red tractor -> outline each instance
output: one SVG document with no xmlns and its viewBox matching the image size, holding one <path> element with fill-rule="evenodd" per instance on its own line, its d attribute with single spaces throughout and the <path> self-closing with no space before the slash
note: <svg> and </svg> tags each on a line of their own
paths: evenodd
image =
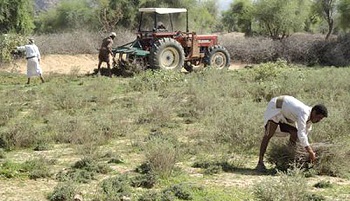
<svg viewBox="0 0 350 201">
<path fill-rule="evenodd" d="M 142 70 L 148 68 L 180 71 L 183 67 L 188 71 L 192 71 L 199 70 L 207 66 L 220 69 L 229 67 L 230 63 L 230 56 L 227 50 L 223 47 L 218 45 L 218 36 L 214 35 L 198 35 L 194 32 L 189 32 L 188 25 L 188 16 L 187 9 L 181 8 L 140 8 L 140 22 L 136 40 L 122 46 L 112 49 L 115 55 L 114 66 L 121 68 L 132 65 Z M 186 31 L 181 31 L 176 28 L 186 25 Z M 167 25 L 163 24 L 164 19 L 169 20 Z M 185 12 L 186 16 L 180 14 Z M 174 17 L 177 19 L 174 23 Z M 184 23 L 178 22 L 182 20 Z"/>
</svg>

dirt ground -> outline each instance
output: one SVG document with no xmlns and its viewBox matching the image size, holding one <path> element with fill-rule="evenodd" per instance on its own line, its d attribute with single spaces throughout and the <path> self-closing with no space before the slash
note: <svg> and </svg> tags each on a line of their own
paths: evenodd
<svg viewBox="0 0 350 201">
<path fill-rule="evenodd" d="M 41 63 L 42 70 L 44 75 L 52 73 L 64 74 L 68 74 L 72 72 L 82 74 L 86 74 L 91 73 L 97 68 L 98 62 L 98 56 L 94 54 L 88 54 L 66 55 L 55 54 L 53 55 L 46 55 L 42 56 Z M 5 71 L 16 72 L 26 74 L 26 59 L 19 59 L 13 63 L 4 67 Z M 247 65 L 236 62 L 231 64 L 230 69 L 234 70 L 235 69 L 240 69 Z M 102 66 L 107 66 L 104 62 Z"/>
</svg>

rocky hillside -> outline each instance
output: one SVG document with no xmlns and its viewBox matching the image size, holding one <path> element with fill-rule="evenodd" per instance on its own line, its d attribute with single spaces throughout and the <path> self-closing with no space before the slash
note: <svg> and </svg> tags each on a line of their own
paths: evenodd
<svg viewBox="0 0 350 201">
<path fill-rule="evenodd" d="M 55 6 L 60 1 L 62 0 L 36 0 L 34 1 L 35 3 L 35 10 L 36 12 L 45 11 Z"/>
</svg>

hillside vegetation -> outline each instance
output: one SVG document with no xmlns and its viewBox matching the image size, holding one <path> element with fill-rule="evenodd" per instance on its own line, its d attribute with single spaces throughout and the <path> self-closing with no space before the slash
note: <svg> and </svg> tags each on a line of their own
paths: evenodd
<svg viewBox="0 0 350 201">
<path fill-rule="evenodd" d="M 321 161 L 320 165 L 334 169 L 343 175 L 339 179 L 318 175 L 317 171 L 296 169 L 276 175 L 273 171 L 266 175 L 258 175 L 253 169 L 257 161 L 257 155 L 262 133 L 263 113 L 268 100 L 272 97 L 282 94 L 292 95 L 310 105 L 322 102 L 329 108 L 330 114 L 328 118 L 314 126 L 311 142 L 324 142 L 339 145 L 339 149 L 334 152 L 335 156 L 343 156 L 349 154 L 349 96 L 350 84 L 348 80 L 350 73 L 349 68 L 306 68 L 289 65 L 284 60 L 237 71 L 219 71 L 210 69 L 197 73 L 190 74 L 159 71 L 147 71 L 132 78 L 111 78 L 85 76 L 73 74 L 67 75 L 49 75 L 45 84 L 23 85 L 25 78 L 21 75 L 2 73 L 0 83 L 1 110 L 0 115 L 0 174 L 1 200 L 18 200 L 23 198 L 35 200 L 68 200 L 79 193 L 87 200 L 221 200 L 349 200 L 349 171 L 338 166 L 348 167 L 350 157 L 334 162 Z M 275 143 L 287 140 L 275 138 Z"/>
</svg>

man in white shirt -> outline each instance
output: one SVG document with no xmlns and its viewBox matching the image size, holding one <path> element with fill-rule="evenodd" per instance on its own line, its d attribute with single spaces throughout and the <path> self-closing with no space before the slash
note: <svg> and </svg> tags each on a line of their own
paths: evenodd
<svg viewBox="0 0 350 201">
<path fill-rule="evenodd" d="M 42 70 L 40 66 L 40 62 L 41 56 L 38 47 L 34 44 L 34 40 L 33 38 L 29 38 L 28 40 L 28 44 L 26 45 L 17 47 L 17 50 L 26 52 L 27 66 L 27 75 L 28 81 L 27 79 L 27 84 L 30 84 L 30 78 L 34 76 L 39 76 L 43 84 L 45 82 L 42 76 Z"/>
<path fill-rule="evenodd" d="M 266 110 L 264 116 L 265 133 L 262 140 L 260 148 L 259 160 L 257 165 L 256 170 L 261 171 L 265 171 L 266 169 L 263 159 L 269 142 L 271 138 L 275 135 L 290 135 L 290 143 L 294 145 L 298 140 L 302 146 L 304 147 L 309 154 L 311 162 L 314 162 L 316 158 L 316 155 L 313 151 L 308 141 L 308 134 L 311 130 L 312 126 L 310 125 L 313 123 L 317 123 L 323 119 L 323 118 L 328 116 L 328 112 L 326 107 L 322 104 L 318 104 L 311 108 L 295 98 L 291 96 L 281 96 L 273 98 L 269 103 Z"/>
</svg>

